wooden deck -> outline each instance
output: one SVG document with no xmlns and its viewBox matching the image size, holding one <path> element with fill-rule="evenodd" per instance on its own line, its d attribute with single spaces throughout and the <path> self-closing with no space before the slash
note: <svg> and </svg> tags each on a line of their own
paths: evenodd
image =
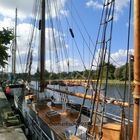
<svg viewBox="0 0 140 140">
<path fill-rule="evenodd" d="M 50 104 L 51 102 L 42 103 L 41 105 L 36 103 L 36 101 L 34 102 L 33 100 L 32 104 L 29 105 L 30 109 L 34 111 L 38 115 L 40 119 L 44 121 L 49 128 L 61 139 L 64 140 L 66 139 L 64 134 L 66 129 L 69 127 L 74 126 L 78 117 L 79 112 L 73 109 L 68 108 L 65 110 L 63 110 L 61 106 L 51 106 Z M 107 139 L 114 140 L 120 140 L 121 130 L 121 126 L 119 123 L 113 122 L 115 123 L 105 122 L 107 123 L 103 124 L 102 132 L 103 132 L 102 140 L 109 140 Z M 81 118 L 81 125 L 87 128 L 88 123 L 89 119 L 89 118 L 84 115 L 82 115 Z M 95 132 L 97 138 L 100 133 L 100 125 L 99 128 L 97 123 L 95 131 L 91 125 L 90 131 L 90 135 L 91 135 Z M 51 116 L 49 116 L 49 113 L 56 114 Z M 126 131 L 126 128 L 125 129 Z"/>
<path fill-rule="evenodd" d="M 68 109 L 68 108 L 64 111 L 60 106 L 56 107 L 54 107 L 47 105 L 47 103 L 44 105 L 39 105 L 38 107 L 37 103 L 32 103 L 32 105 L 29 105 L 30 109 L 31 109 L 37 113 L 37 114 L 49 127 L 60 139 L 64 140 L 66 139 L 64 133 L 67 128 L 76 124 L 76 122 L 79 112 L 73 109 L 72 111 L 72 109 Z M 83 115 L 82 114 L 81 120 L 82 124 L 87 127 L 88 122 L 89 118 Z M 54 111 L 58 113 L 58 114 L 53 116 L 53 114 L 51 117 L 47 116 L 48 111 L 49 112 L 53 112 Z"/>
</svg>

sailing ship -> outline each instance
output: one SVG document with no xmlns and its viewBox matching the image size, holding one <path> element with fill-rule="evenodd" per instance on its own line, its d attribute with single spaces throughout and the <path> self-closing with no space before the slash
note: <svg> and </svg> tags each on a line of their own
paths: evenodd
<svg viewBox="0 0 140 140">
<path fill-rule="evenodd" d="M 108 71 L 105 72 L 107 76 L 104 88 L 104 92 L 102 94 L 102 82 L 103 66 L 105 61 L 106 55 L 108 52 L 107 62 L 110 63 L 110 52 L 109 52 L 111 45 L 113 23 L 113 19 L 115 2 L 114 0 L 105 1 L 103 6 L 103 10 L 99 32 L 96 45 L 100 44 L 101 48 L 98 66 L 97 79 L 93 85 L 92 76 L 93 59 L 92 61 L 90 70 L 88 76 L 83 80 L 76 80 L 74 82 L 82 85 L 84 82 L 85 88 L 85 92 L 84 94 L 77 92 L 72 91 L 68 91 L 69 87 L 73 81 L 67 79 L 65 82 L 60 80 L 48 81 L 45 83 L 44 73 L 45 69 L 45 4 L 45 0 L 42 0 L 41 3 L 42 18 L 40 23 L 41 35 L 40 60 L 40 89 L 39 87 L 40 92 L 31 88 L 28 83 L 22 82 L 25 86 L 18 89 L 14 96 L 16 108 L 19 109 L 27 125 L 29 130 L 34 137 L 34 139 L 50 140 L 69 139 L 73 140 L 85 139 L 92 140 L 90 139 L 103 140 L 123 140 L 128 139 L 139 140 L 139 88 L 140 75 L 139 69 L 140 65 L 138 60 L 136 60 L 140 57 L 139 48 L 139 34 L 140 6 L 139 8 L 140 3 L 139 0 L 135 0 L 134 6 L 135 8 L 134 12 L 135 14 L 134 18 L 135 30 L 135 57 L 134 64 L 135 68 L 134 75 L 134 82 L 135 86 L 134 91 L 134 121 L 130 121 L 130 117 L 126 118 L 125 113 L 125 107 L 130 109 L 130 104 L 124 100 L 123 101 L 117 100 L 113 98 L 107 97 Z M 122 114 L 120 118 L 111 117 L 105 112 L 105 108 L 106 104 L 117 105 L 122 108 Z M 69 96 L 75 96 L 82 99 L 82 104 L 75 103 L 68 100 Z M 85 107 L 85 101 L 88 100 L 91 104 L 91 108 Z M 58 93 L 61 97 L 61 101 L 56 101 L 55 98 Z M 72 28 L 69 28 L 70 34 L 73 39 L 74 35 Z M 103 30 L 101 40 L 99 40 L 100 32 L 101 27 Z M 89 87 L 92 94 L 88 95 Z M 50 23 L 53 27 L 53 25 L 51 17 Z M 107 27 L 110 26 L 110 30 L 108 32 Z M 49 12 L 51 7 L 47 7 Z M 47 0 L 47 6 L 50 4 Z M 107 33 L 108 37 L 105 37 Z M 109 69 L 108 65 L 106 69 Z M 46 96 L 45 91 L 47 94 Z M 49 94 L 54 93 L 56 94 Z"/>
<path fill-rule="evenodd" d="M 6 96 L 10 103 L 12 108 L 14 108 L 15 104 L 14 103 L 14 95 L 15 91 L 24 87 L 24 85 L 25 84 L 21 83 L 21 79 L 17 79 L 16 76 L 16 60 L 17 44 L 17 7 L 15 10 L 15 21 L 14 34 L 14 38 L 12 44 L 12 49 L 11 53 L 13 54 L 11 54 L 12 60 L 12 68 L 11 72 L 7 74 L 7 77 L 9 77 L 5 80 L 1 82 L 1 85 Z"/>
</svg>

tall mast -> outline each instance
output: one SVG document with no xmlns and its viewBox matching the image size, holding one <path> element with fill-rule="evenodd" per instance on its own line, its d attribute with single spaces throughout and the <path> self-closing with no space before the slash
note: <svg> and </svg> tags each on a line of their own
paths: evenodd
<svg viewBox="0 0 140 140">
<path fill-rule="evenodd" d="M 13 48 L 12 49 L 12 72 L 15 76 L 16 70 L 16 56 L 17 42 L 17 38 L 16 40 L 17 34 L 17 9 L 16 7 L 15 14 L 15 24 L 14 35 L 15 35 Z"/>
<path fill-rule="evenodd" d="M 44 92 L 44 84 L 45 80 L 44 76 L 45 68 L 45 0 L 42 0 L 42 4 L 41 15 L 42 13 L 41 18 L 41 40 L 40 55 L 40 92 Z"/>
<path fill-rule="evenodd" d="M 140 0 L 134 0 L 134 92 L 133 96 L 134 100 L 134 114 L 133 131 L 133 140 L 140 140 L 140 41 L 139 43 L 140 39 Z"/>
</svg>

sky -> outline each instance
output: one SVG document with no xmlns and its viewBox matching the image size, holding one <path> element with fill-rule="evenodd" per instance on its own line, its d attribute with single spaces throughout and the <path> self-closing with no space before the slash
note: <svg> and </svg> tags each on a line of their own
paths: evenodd
<svg viewBox="0 0 140 140">
<path fill-rule="evenodd" d="M 51 9 L 47 8 L 46 11 L 46 30 L 46 69 L 50 71 L 51 69 L 55 70 L 57 67 L 61 66 L 63 70 L 67 71 L 68 61 L 69 59 L 70 70 L 84 70 L 83 61 L 87 69 L 89 68 L 91 63 L 92 55 L 97 37 L 97 34 L 99 26 L 102 9 L 103 0 L 50 0 L 46 1 L 46 6 L 48 3 L 51 7 Z M 34 18 L 33 14 L 33 10 L 34 4 L 36 0 L 0 0 L 0 29 L 4 27 L 12 29 L 14 28 L 15 14 L 15 8 L 19 9 L 18 10 L 18 14 L 17 37 L 17 44 L 18 48 L 17 53 L 17 65 L 16 72 L 23 72 L 25 68 L 25 62 L 27 54 L 31 32 L 34 28 L 36 33 L 32 43 L 33 54 L 32 73 L 36 72 L 38 63 L 38 57 L 39 51 L 38 47 L 40 43 L 39 38 L 40 34 L 38 28 L 38 23 L 34 26 L 32 22 Z M 114 59 L 110 61 L 117 67 L 118 67 L 126 63 L 127 43 L 128 22 L 129 4 L 129 0 L 116 0 L 114 19 L 113 27 L 112 40 L 111 57 Z M 132 14 L 131 23 L 130 50 L 133 55 L 134 49 L 133 42 L 133 25 L 134 27 L 133 18 L 133 11 Z M 56 62 L 53 57 L 58 59 L 59 66 L 55 66 L 51 67 L 49 65 Z M 9 58 L 9 64 L 4 71 L 11 71 L 11 58 Z M 74 39 L 72 38 L 68 28 L 71 28 L 74 34 Z M 52 31 L 51 26 L 52 25 L 49 19 L 53 20 L 54 31 Z M 62 55 L 60 49 L 62 48 L 59 44 L 63 44 L 64 50 Z M 55 44 L 52 37 L 49 41 L 49 37 L 53 35 L 55 39 Z M 99 50 L 97 50 L 95 56 L 99 55 Z M 51 46 L 51 56 L 48 51 Z M 47 14 L 50 9 L 50 16 Z M 36 20 L 39 21 L 39 15 Z M 11 54 L 10 48 L 8 53 Z M 53 63 L 49 59 L 53 59 Z M 58 57 L 61 53 L 61 58 Z M 57 12 L 55 11 L 57 6 Z M 60 23 L 59 25 L 55 23 Z M 60 27 L 57 29 L 58 25 Z M 39 5 L 39 3 L 36 4 Z"/>
</svg>

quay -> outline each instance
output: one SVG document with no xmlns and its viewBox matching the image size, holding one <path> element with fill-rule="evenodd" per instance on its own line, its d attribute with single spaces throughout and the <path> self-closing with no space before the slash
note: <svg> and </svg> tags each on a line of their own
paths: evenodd
<svg viewBox="0 0 140 140">
<path fill-rule="evenodd" d="M 27 139 L 22 129 L 21 130 L 21 126 L 22 126 L 19 118 L 18 117 L 20 116 L 15 115 L 11 108 L 10 104 L 7 99 L 4 93 L 1 88 L 0 86 L 0 140 L 16 140 L 14 139 L 21 140 L 27 140 Z"/>
</svg>

